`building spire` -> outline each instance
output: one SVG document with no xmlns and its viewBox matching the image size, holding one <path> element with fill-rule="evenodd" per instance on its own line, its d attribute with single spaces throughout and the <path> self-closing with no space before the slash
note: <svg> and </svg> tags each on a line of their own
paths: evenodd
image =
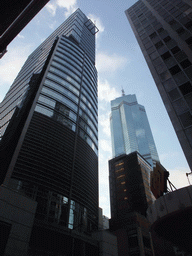
<svg viewBox="0 0 192 256">
<path fill-rule="evenodd" d="M 125 96 L 125 93 L 123 87 L 122 90 L 122 96 Z"/>
</svg>

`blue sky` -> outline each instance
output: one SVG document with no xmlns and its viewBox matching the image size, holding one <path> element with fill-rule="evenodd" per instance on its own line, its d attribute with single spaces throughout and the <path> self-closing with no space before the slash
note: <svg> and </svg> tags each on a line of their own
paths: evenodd
<svg viewBox="0 0 192 256">
<path fill-rule="evenodd" d="M 90 18 L 94 21 L 99 29 L 96 42 L 96 65 L 98 72 L 99 117 L 99 177 L 100 207 L 102 207 L 105 215 L 110 216 L 108 176 L 108 160 L 111 159 L 111 144 L 109 124 L 110 105 L 110 101 L 120 96 L 123 87 L 125 94 L 136 94 L 139 104 L 144 105 L 147 113 L 161 163 L 170 173 L 170 181 L 178 188 L 188 185 L 188 182 L 185 173 L 190 171 L 184 155 L 179 143 L 160 96 L 131 28 L 124 12 L 127 9 L 137 0 L 80 0 L 51 0 L 11 43 L 8 47 L 8 51 L 0 61 L 0 82 L 1 86 L 0 95 L 0 102 L 8 90 L 14 79 L 30 53 L 48 36 L 74 11 L 79 8 Z"/>
</svg>

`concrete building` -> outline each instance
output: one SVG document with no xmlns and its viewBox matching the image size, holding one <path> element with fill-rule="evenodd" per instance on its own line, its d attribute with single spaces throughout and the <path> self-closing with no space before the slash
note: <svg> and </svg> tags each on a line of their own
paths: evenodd
<svg viewBox="0 0 192 256">
<path fill-rule="evenodd" d="M 191 170 L 192 168 L 192 2 L 189 0 L 139 0 L 125 12 L 128 19 L 139 44 L 163 101 L 185 155 Z"/>
<path fill-rule="evenodd" d="M 157 234 L 160 238 L 165 239 L 171 243 L 172 243 L 175 253 L 175 255 L 182 255 L 190 256 L 192 251 L 192 242 L 191 244 L 192 236 L 191 232 L 192 224 L 192 186 L 188 186 L 168 193 L 166 195 L 162 196 L 155 201 L 155 203 L 150 206 L 147 211 L 147 216 L 151 224 L 151 230 Z M 168 255 L 163 253 L 157 255 Z"/>
<path fill-rule="evenodd" d="M 97 72 L 95 66 L 95 34 L 98 30 L 79 8 L 35 50 L 28 58 L 9 90 L 1 104 L 1 116 L 2 120 L 1 127 L 0 155 L 2 164 L 0 177 L 4 187 L 33 200 L 37 205 L 27 250 L 30 255 L 98 255 L 99 251 L 98 242 L 90 236 L 98 229 L 98 183 L 97 106 Z"/>
</svg>

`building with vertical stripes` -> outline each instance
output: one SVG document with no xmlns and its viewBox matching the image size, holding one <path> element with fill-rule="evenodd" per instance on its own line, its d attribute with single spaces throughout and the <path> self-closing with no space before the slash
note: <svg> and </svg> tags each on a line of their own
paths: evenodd
<svg viewBox="0 0 192 256">
<path fill-rule="evenodd" d="M 90 238 L 91 233 L 98 229 L 98 161 L 97 108 L 97 72 L 95 66 L 95 35 L 98 30 L 92 22 L 85 15 L 79 8 L 57 29 L 29 56 L 1 104 L 1 139 L 0 143 L 1 171 L 1 184 L 15 191 L 19 194 L 26 196 L 37 202 L 37 207 L 29 244 L 30 255 L 97 255 L 98 251 L 97 243 Z"/>
</svg>

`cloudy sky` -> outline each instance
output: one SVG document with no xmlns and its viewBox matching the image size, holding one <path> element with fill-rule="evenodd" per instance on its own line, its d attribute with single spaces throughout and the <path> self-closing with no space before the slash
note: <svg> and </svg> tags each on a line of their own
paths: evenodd
<svg viewBox="0 0 192 256">
<path fill-rule="evenodd" d="M 96 65 L 98 72 L 99 117 L 99 177 L 100 207 L 102 207 L 105 215 L 110 216 L 108 174 L 108 160 L 111 159 L 111 144 L 109 124 L 110 105 L 110 101 L 120 96 L 123 87 L 125 94 L 136 94 L 139 104 L 144 105 L 147 113 L 161 163 L 170 173 L 170 181 L 178 188 L 188 185 L 188 181 L 185 174 L 190 171 L 184 155 L 166 111 L 149 70 L 126 17 L 124 11 L 137 1 L 135 0 L 66 0 L 51 0 L 13 41 L 8 47 L 8 51 L 0 61 L 0 82 L 1 86 L 0 95 L 0 102 L 8 90 L 14 79 L 30 53 L 48 36 L 74 11 L 79 8 L 90 18 L 94 21 L 99 29 L 97 34 L 96 57 Z"/>
</svg>

